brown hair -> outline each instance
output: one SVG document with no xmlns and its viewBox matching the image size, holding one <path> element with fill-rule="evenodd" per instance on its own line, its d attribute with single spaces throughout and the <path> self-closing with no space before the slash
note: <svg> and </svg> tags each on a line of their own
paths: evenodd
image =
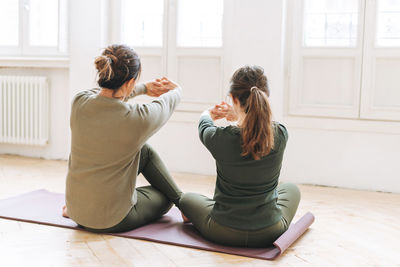
<svg viewBox="0 0 400 267">
<path fill-rule="evenodd" d="M 102 55 L 97 57 L 94 62 L 97 70 L 98 70 L 98 83 L 100 87 L 105 88 L 111 89 L 116 91 L 127 81 L 133 78 L 136 80 L 139 76 L 141 72 L 141 64 L 140 59 L 137 53 L 131 48 L 125 45 L 119 45 L 115 44 L 107 47 L 102 53 Z"/>
<path fill-rule="evenodd" d="M 246 115 L 242 125 L 242 156 L 250 155 L 256 160 L 257 160 L 264 156 L 269 154 L 274 145 L 274 134 L 272 124 L 272 114 L 268 98 L 269 94 L 270 94 L 267 82 L 267 78 L 264 74 L 264 70 L 258 66 L 244 66 L 236 71 L 231 78 L 230 94 L 240 102 L 240 106 L 244 108 Z"/>
</svg>

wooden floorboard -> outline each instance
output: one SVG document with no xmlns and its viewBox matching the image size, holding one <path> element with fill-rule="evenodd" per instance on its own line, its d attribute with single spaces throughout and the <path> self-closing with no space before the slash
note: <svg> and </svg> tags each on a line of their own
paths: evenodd
<svg viewBox="0 0 400 267">
<path fill-rule="evenodd" d="M 60 228 L 0 219 L 0 266 L 233 266 L 384 266 L 400 266 L 400 194 L 372 192 L 306 185 L 300 185 L 302 199 L 295 220 L 308 211 L 312 211 L 317 219 L 308 232 L 275 261 L 267 261 L 168 245 L 138 240 L 88 233 Z M 42 188 L 56 192 L 64 192 L 67 165 L 65 161 L 46 160 L 6 155 L 0 155 L 0 199 Z M 215 177 L 180 173 L 173 173 L 174 178 L 183 191 L 191 191 L 213 196 Z M 147 184 L 142 176 L 138 182 L 138 186 Z"/>
</svg>

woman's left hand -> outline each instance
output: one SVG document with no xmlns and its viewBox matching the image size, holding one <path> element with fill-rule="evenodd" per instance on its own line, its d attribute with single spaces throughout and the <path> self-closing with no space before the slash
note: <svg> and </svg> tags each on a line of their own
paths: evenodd
<svg viewBox="0 0 400 267">
<path fill-rule="evenodd" d="M 217 120 L 220 119 L 225 118 L 229 121 L 235 121 L 238 119 L 236 114 L 232 106 L 227 103 L 223 101 L 219 104 L 216 105 L 208 111 L 210 111 L 210 114 L 213 120 Z"/>
<path fill-rule="evenodd" d="M 212 108 L 209 109 L 210 115 L 212 119 L 212 120 L 216 120 L 220 119 L 225 118 L 227 114 L 227 110 L 225 106 L 222 105 L 222 103 L 216 105 Z"/>
<path fill-rule="evenodd" d="M 154 80 L 155 81 L 150 81 L 145 83 L 145 85 L 147 89 L 147 95 L 153 97 L 157 97 L 169 91 L 169 89 L 162 85 L 161 82 Z"/>
<path fill-rule="evenodd" d="M 228 121 L 236 121 L 238 120 L 238 116 L 235 111 L 233 107 L 227 103 L 226 102 L 222 102 L 221 105 L 223 105 L 226 111 L 226 115 L 225 116 Z"/>
<path fill-rule="evenodd" d="M 162 77 L 162 78 L 151 81 L 146 83 L 147 92 L 147 96 L 158 97 L 165 93 L 178 87 L 178 85 L 172 81 L 165 77 Z"/>
</svg>

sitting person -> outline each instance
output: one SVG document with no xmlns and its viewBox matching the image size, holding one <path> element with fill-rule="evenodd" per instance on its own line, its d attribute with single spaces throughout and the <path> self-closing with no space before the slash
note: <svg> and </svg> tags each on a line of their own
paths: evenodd
<svg viewBox="0 0 400 267">
<path fill-rule="evenodd" d="M 213 200 L 195 193 L 183 193 L 179 206 L 185 221 L 191 221 L 204 237 L 214 242 L 224 245 L 246 247 L 266 247 L 271 245 L 289 226 L 296 212 L 300 199 L 300 192 L 297 186 L 293 184 L 278 184 L 283 156 L 288 136 L 286 128 L 282 125 L 272 121 L 272 114 L 268 98 L 269 90 L 263 69 L 257 66 L 246 66 L 237 70 L 231 79 L 230 96 L 233 101 L 233 107 L 224 102 L 205 112 L 201 116 L 198 129 L 201 141 L 210 152 L 216 161 L 217 175 L 215 192 Z M 236 120 L 238 126 L 216 127 L 213 121 L 224 117 L 231 121 Z"/>
<path fill-rule="evenodd" d="M 112 45 L 105 49 L 101 56 L 96 58 L 95 63 L 98 73 L 98 83 L 101 88 L 79 92 L 73 100 L 70 120 L 71 134 L 71 148 L 66 185 L 66 205 L 63 209 L 63 215 L 70 218 L 83 228 L 95 232 L 121 232 L 128 231 L 158 219 L 170 209 L 173 203 L 178 205 L 182 193 L 175 183 L 157 153 L 145 142 L 167 122 L 181 98 L 181 88 L 166 78 L 135 86 L 141 72 L 140 58 L 134 50 L 124 45 Z M 124 102 L 129 98 L 141 94 L 159 97 L 148 104 L 131 104 Z M 136 178 L 141 172 L 152 186 L 136 187 Z"/>
</svg>

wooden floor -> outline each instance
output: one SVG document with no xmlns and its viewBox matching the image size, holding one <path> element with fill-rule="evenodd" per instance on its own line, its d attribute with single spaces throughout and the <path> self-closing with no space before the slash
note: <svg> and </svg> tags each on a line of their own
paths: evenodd
<svg viewBox="0 0 400 267">
<path fill-rule="evenodd" d="M 302 198 L 295 220 L 308 211 L 312 211 L 316 216 L 316 220 L 311 229 L 278 259 L 274 261 L 266 261 L 143 241 L 88 233 L 66 229 L 0 219 L 0 266 L 229 266 L 233 265 L 244 266 L 259 266 L 263 265 L 280 266 L 400 266 L 400 194 L 381 193 L 301 185 Z M 65 187 L 66 162 L 35 159 L 14 156 L 0 155 L 0 199 L 41 188 L 56 192 L 63 192 Z M 183 191 L 193 191 L 212 196 L 215 181 L 214 177 L 175 173 L 174 177 Z M 140 178 L 139 185 L 145 185 L 144 179 Z"/>
</svg>

